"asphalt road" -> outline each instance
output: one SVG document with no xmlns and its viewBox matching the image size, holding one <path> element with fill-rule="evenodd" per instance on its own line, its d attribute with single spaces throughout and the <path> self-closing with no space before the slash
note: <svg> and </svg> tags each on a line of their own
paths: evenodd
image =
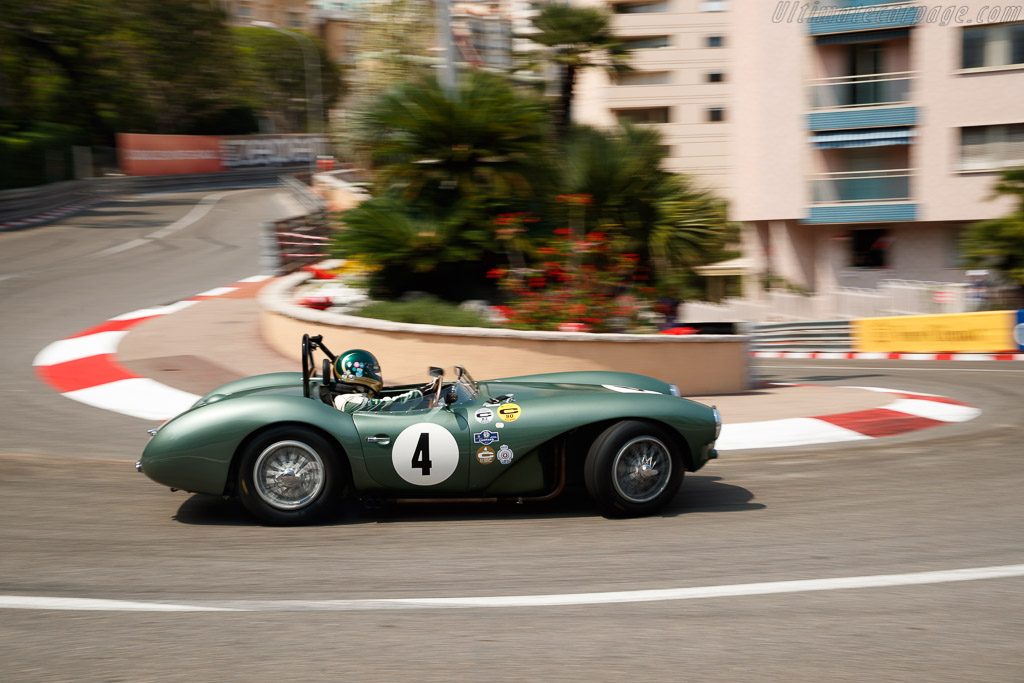
<svg viewBox="0 0 1024 683">
<path fill-rule="evenodd" d="M 0 609 L 0 681 L 281 680 L 432 680 L 1017 681 L 1024 679 L 1024 578 L 597 605 L 400 610 L 369 602 L 352 611 L 332 611 L 323 600 L 598 593 L 907 573 L 1024 564 L 1021 444 L 1024 439 L 1024 366 L 1014 363 L 968 363 L 759 361 L 761 375 L 782 381 L 867 385 L 951 395 L 983 408 L 984 414 L 971 422 L 865 443 L 732 454 L 687 477 L 679 496 L 661 517 L 607 521 L 581 495 L 531 506 L 401 506 L 369 511 L 354 506 L 334 525 L 283 530 L 256 526 L 236 502 L 165 491 L 132 470 L 146 422 L 99 411 L 64 399 L 37 382 L 29 366 L 35 353 L 49 342 L 127 310 L 171 301 L 260 272 L 253 224 L 277 206 L 269 192 L 225 196 L 204 219 L 168 238 L 97 259 L 85 256 L 146 234 L 187 214 L 202 194 L 151 197 L 98 209 L 53 226 L 0 237 L 0 319 L 5 320 L 0 357 L 8 387 L 0 399 L 0 595 L 170 602 L 209 606 L 245 600 L 250 612 L 97 611 Z M 286 599 L 310 601 L 304 609 L 278 609 Z"/>
</svg>

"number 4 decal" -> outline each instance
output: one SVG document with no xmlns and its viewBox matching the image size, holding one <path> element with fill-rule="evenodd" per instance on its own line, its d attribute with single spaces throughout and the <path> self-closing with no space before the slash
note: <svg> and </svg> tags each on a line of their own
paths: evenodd
<svg viewBox="0 0 1024 683">
<path fill-rule="evenodd" d="M 432 423 L 418 423 L 405 428 L 395 440 L 392 450 L 392 464 L 397 474 L 405 481 L 411 484 L 422 486 L 438 484 L 448 479 L 458 467 L 460 456 L 456 438 L 446 429 L 440 425 Z"/>
<path fill-rule="evenodd" d="M 432 464 L 430 459 L 429 442 L 429 432 L 421 433 L 414 452 L 411 463 L 413 468 L 420 468 L 423 476 L 429 476 Z"/>
</svg>

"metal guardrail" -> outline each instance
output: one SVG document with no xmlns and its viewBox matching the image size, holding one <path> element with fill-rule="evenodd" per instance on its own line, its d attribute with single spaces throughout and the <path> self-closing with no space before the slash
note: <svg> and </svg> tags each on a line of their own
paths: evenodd
<svg viewBox="0 0 1024 683">
<path fill-rule="evenodd" d="M 272 186 L 278 183 L 278 177 L 308 173 L 308 165 L 296 166 L 269 167 L 203 174 L 152 176 L 113 176 L 58 182 L 40 186 L 0 191 L 0 223 L 28 218 L 76 204 L 83 204 L 120 194 L 138 194 L 210 189 L 260 187 Z"/>
<path fill-rule="evenodd" d="M 822 320 L 820 321 L 799 321 L 776 323 L 749 324 L 745 332 L 751 336 L 751 351 L 824 351 L 847 352 L 852 351 L 852 340 L 849 320 Z"/>
</svg>

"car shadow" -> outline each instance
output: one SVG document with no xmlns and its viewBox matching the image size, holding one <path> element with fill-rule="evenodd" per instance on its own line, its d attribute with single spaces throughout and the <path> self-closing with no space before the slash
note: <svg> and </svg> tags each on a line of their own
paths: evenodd
<svg viewBox="0 0 1024 683">
<path fill-rule="evenodd" d="M 360 524 L 413 523 L 496 520 L 573 518 L 600 516 L 600 512 L 583 489 L 574 487 L 567 490 L 553 500 L 518 504 L 514 502 L 484 503 L 464 502 L 413 503 L 375 502 L 367 504 L 356 501 L 345 502 L 336 516 L 318 526 L 339 526 Z M 656 516 L 673 517 L 693 513 L 745 511 L 764 509 L 765 504 L 753 502 L 754 494 L 745 488 L 722 482 L 722 478 L 715 476 L 687 475 L 679 494 Z M 172 519 L 183 524 L 221 526 L 260 526 L 260 522 L 250 515 L 239 499 L 195 494 L 182 503 Z"/>
</svg>

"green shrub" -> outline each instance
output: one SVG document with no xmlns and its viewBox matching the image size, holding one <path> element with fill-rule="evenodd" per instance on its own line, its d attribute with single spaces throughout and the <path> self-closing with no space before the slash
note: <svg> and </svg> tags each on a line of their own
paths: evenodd
<svg viewBox="0 0 1024 683">
<path fill-rule="evenodd" d="M 457 327 L 495 327 L 492 323 L 475 312 L 463 309 L 456 305 L 431 296 L 427 296 L 408 301 L 373 302 L 352 313 L 357 316 L 407 323 L 439 325 Z"/>
</svg>

